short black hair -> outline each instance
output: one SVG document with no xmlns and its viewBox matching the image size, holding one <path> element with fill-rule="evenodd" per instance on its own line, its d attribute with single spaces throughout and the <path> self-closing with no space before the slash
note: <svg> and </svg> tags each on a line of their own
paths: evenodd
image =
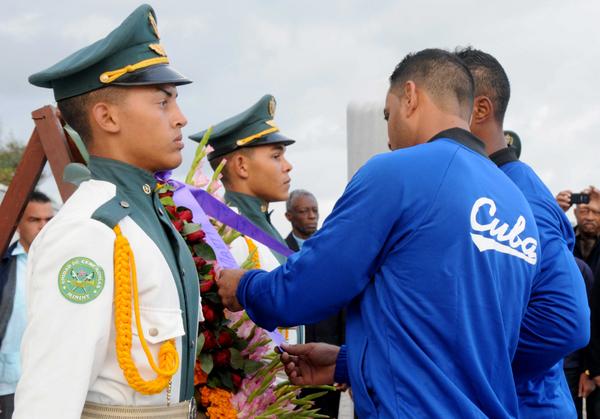
<svg viewBox="0 0 600 419">
<path fill-rule="evenodd" d="M 61 115 L 65 122 L 75 130 L 86 144 L 90 143 L 93 139 L 89 115 L 89 111 L 94 104 L 102 101 L 112 103 L 116 103 L 120 101 L 126 88 L 118 86 L 110 86 L 99 89 L 80 95 L 58 101 L 57 106 L 60 111 Z"/>
<path fill-rule="evenodd" d="M 430 95 L 437 105 L 448 111 L 454 111 L 445 106 L 450 101 L 458 103 L 459 107 L 456 111 L 460 117 L 468 121 L 472 112 L 474 93 L 474 82 L 470 72 L 463 62 L 450 52 L 440 49 L 427 49 L 414 53 L 408 54 L 395 68 L 390 78 L 390 89 L 401 87 L 410 80 L 423 87 Z"/>
<path fill-rule="evenodd" d="M 29 195 L 29 197 L 28 202 L 47 203 L 51 203 L 51 201 L 49 197 L 45 194 L 39 191 L 35 190 Z"/>
<path fill-rule="evenodd" d="M 469 69 L 475 82 L 475 96 L 486 96 L 491 100 L 494 106 L 494 117 L 498 123 L 503 123 L 510 96 L 510 84 L 506 73 L 496 58 L 489 54 L 471 47 L 457 49 L 455 53 L 465 64 Z"/>
</svg>

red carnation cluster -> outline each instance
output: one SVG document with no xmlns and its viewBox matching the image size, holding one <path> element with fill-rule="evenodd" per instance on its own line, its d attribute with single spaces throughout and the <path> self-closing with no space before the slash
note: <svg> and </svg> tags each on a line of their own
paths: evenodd
<svg viewBox="0 0 600 419">
<path fill-rule="evenodd" d="M 173 191 L 171 186 L 165 184 L 159 192 L 159 196 L 175 228 L 185 240 L 191 252 L 199 277 L 199 286 L 202 299 L 202 312 L 204 319 L 200 324 L 198 342 L 202 347 L 197 364 L 203 373 L 207 375 L 207 379 L 198 380 L 198 386 L 207 385 L 211 387 L 220 387 L 235 392 L 239 389 L 245 374 L 239 363 L 240 352 L 249 344 L 244 340 L 238 337 L 234 330 L 228 327 L 228 321 L 224 315 L 224 307 L 217 292 L 216 281 L 216 273 L 214 267 L 215 255 L 213 251 L 205 241 L 206 234 L 199 225 L 193 222 L 193 214 L 191 210 L 185 207 L 177 206 L 173 200 Z"/>
</svg>

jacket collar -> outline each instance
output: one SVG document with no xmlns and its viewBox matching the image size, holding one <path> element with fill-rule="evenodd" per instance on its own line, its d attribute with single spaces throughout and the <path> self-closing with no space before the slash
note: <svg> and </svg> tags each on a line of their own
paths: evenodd
<svg viewBox="0 0 600 419">
<path fill-rule="evenodd" d="M 147 199 L 152 197 L 152 193 L 156 190 L 157 182 L 152 173 L 126 163 L 119 161 L 110 159 L 91 156 L 88 166 L 94 179 L 107 181 L 116 185 L 119 190 L 123 191 L 129 196 L 133 196 L 142 199 Z"/>
<path fill-rule="evenodd" d="M 226 190 L 224 196 L 226 202 L 230 205 L 239 209 L 242 214 L 254 214 L 258 215 L 261 214 L 267 217 L 269 216 L 268 209 L 268 205 L 264 201 L 259 198 L 241 193 L 237 192 Z"/>
<path fill-rule="evenodd" d="M 11 257 L 12 257 L 13 252 L 17 246 L 19 242 L 17 241 L 16 241 L 8 247 L 6 251 L 2 257 L 2 260 L 5 260 L 10 258 Z"/>
<path fill-rule="evenodd" d="M 431 138 L 428 142 L 432 142 L 439 139 L 450 139 L 455 141 L 469 148 L 487 158 L 488 157 L 485 151 L 485 147 L 483 142 L 478 138 L 468 131 L 461 128 L 456 127 L 442 131 Z"/>
<path fill-rule="evenodd" d="M 512 162 L 519 160 L 514 149 L 510 147 L 506 147 L 495 152 L 488 157 L 499 167 L 501 167 L 506 164 Z"/>
</svg>

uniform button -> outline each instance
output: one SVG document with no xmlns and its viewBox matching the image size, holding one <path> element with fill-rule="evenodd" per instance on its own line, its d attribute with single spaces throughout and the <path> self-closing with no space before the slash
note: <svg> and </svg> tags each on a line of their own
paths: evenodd
<svg viewBox="0 0 600 419">
<path fill-rule="evenodd" d="M 185 271 L 183 268 L 180 273 L 183 278 L 185 275 Z"/>
<path fill-rule="evenodd" d="M 149 335 L 153 337 L 156 337 L 158 334 L 158 329 L 156 328 L 150 328 L 149 331 Z"/>
<path fill-rule="evenodd" d="M 161 216 L 165 215 L 164 214 L 163 210 L 159 208 L 158 211 Z"/>
<path fill-rule="evenodd" d="M 189 346 L 192 350 L 194 347 L 194 342 L 192 341 L 190 341 Z"/>
<path fill-rule="evenodd" d="M 120 206 L 124 208 L 129 208 L 130 206 L 130 204 L 126 201 L 120 201 Z"/>
<path fill-rule="evenodd" d="M 144 184 L 142 188 L 145 193 L 149 195 L 152 191 L 150 186 L 148 184 Z"/>
</svg>

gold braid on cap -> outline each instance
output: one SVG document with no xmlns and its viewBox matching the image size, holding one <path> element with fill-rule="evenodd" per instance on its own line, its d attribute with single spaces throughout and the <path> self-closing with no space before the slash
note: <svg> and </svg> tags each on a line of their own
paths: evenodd
<svg viewBox="0 0 600 419">
<path fill-rule="evenodd" d="M 130 73 L 140 69 L 159 64 L 168 64 L 169 62 L 168 57 L 157 57 L 144 60 L 134 64 L 128 65 L 119 69 L 109 71 L 105 72 L 100 75 L 99 79 L 102 83 L 107 84 L 111 83 L 120 77 L 128 73 Z"/>
</svg>

